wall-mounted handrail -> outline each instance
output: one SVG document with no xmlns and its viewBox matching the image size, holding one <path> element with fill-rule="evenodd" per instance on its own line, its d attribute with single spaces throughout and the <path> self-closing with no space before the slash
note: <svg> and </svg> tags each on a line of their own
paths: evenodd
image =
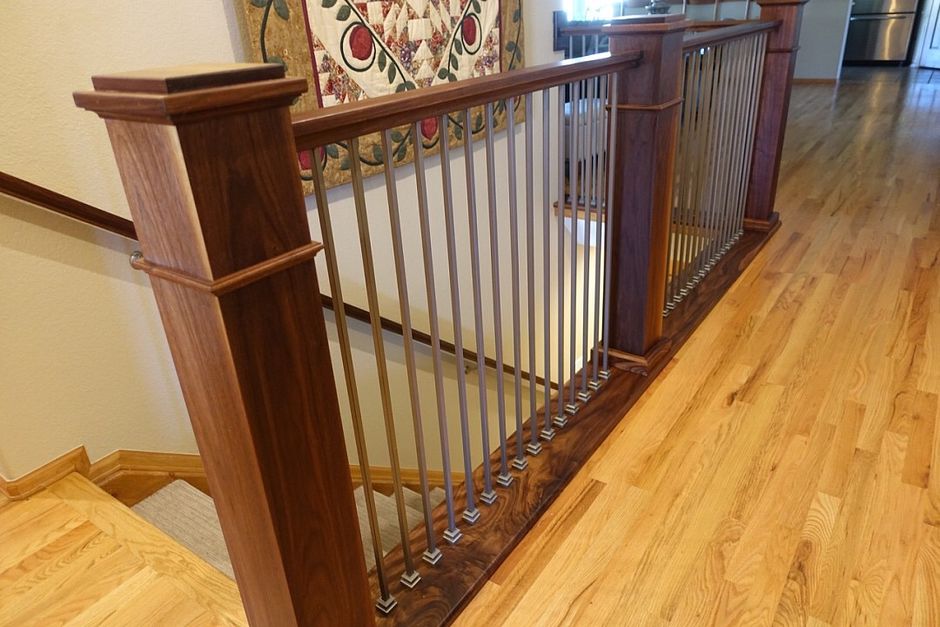
<svg viewBox="0 0 940 627">
<path fill-rule="evenodd" d="M 0 194 L 11 196 L 70 218 L 132 240 L 137 240 L 136 230 L 132 221 L 56 192 L 0 171 Z"/>
<path fill-rule="evenodd" d="M 2 172 L 0 172 L 0 194 L 11 196 L 53 212 L 126 238 L 134 241 L 138 240 L 136 229 L 132 221 L 49 189 Z M 370 323 L 368 311 L 345 302 L 345 311 L 347 316 L 363 323 Z M 402 335 L 403 331 L 401 323 L 382 316 L 381 325 L 384 330 L 393 334 Z M 412 336 L 415 341 L 430 346 L 431 339 L 429 333 L 413 328 Z M 441 349 L 453 355 L 456 349 L 452 342 L 441 340 Z M 324 307 L 334 311 L 334 303 L 328 295 L 321 294 L 321 300 Z M 477 358 L 476 353 L 468 349 L 463 350 L 465 359 L 475 362 Z M 485 355 L 484 360 L 488 368 L 497 369 L 496 361 L 491 357 Z M 503 370 L 504 374 L 511 375 L 515 374 L 515 367 L 504 363 Z M 539 385 L 544 385 L 544 379 L 539 376 L 535 378 Z M 523 369 L 520 374 L 528 380 L 529 373 Z"/>
<path fill-rule="evenodd" d="M 637 66 L 642 54 L 634 51 L 615 55 L 606 53 L 534 67 L 453 82 L 410 92 L 366 99 L 336 107 L 325 108 L 293 118 L 294 139 L 299 150 L 308 150 L 332 143 L 400 126 L 417 121 L 487 104 L 502 99 L 519 96 L 569 82 L 617 72 Z"/>
</svg>

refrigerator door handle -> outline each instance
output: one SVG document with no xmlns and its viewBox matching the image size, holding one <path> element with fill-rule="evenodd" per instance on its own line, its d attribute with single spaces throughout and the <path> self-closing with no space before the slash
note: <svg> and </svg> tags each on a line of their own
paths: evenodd
<svg viewBox="0 0 940 627">
<path fill-rule="evenodd" d="M 854 16 L 850 17 L 850 21 L 882 21 L 898 19 L 908 19 L 908 14 L 892 14 L 890 15 L 882 15 L 860 16 Z"/>
</svg>

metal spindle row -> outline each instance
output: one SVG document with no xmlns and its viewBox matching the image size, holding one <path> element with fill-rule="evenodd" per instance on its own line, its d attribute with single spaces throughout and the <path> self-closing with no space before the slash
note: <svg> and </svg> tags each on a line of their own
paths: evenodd
<svg viewBox="0 0 940 627">
<path fill-rule="evenodd" d="M 684 60 L 683 97 L 675 176 L 673 210 L 664 311 L 668 314 L 703 280 L 719 260 L 737 241 L 743 233 L 744 208 L 756 120 L 756 104 L 760 85 L 766 33 L 758 34 L 687 51 Z"/>
<path fill-rule="evenodd" d="M 423 510 L 424 561 L 433 566 L 444 557 L 437 539 L 453 545 L 463 536 L 457 524 L 450 433 L 459 435 L 463 482 L 462 522 L 473 525 L 484 515 L 476 501 L 489 505 L 497 499 L 497 487 L 508 487 L 514 479 L 509 467 L 520 473 L 590 397 L 606 379 L 609 277 L 604 277 L 606 200 L 611 190 L 609 149 L 615 151 L 614 120 L 608 113 L 608 93 L 616 106 L 616 79 L 598 76 L 441 116 L 438 120 L 441 191 L 437 200 L 429 193 L 429 164 L 420 121 L 410 125 L 421 251 L 409 251 L 403 240 L 403 217 L 392 129 L 380 135 L 391 248 L 372 243 L 385 238 L 370 230 L 370 214 L 357 137 L 341 144 L 348 152 L 355 212 L 344 219 L 355 220 L 362 268 L 354 283 L 364 285 L 377 381 L 358 377 L 343 298 L 343 279 L 321 162 L 313 169 L 318 213 L 335 313 L 334 319 L 365 499 L 368 527 L 376 562 L 377 607 L 386 614 L 396 607 L 384 558 L 360 394 L 378 390 L 404 565 L 401 583 L 412 588 L 420 579 L 412 550 L 396 428 L 396 409 L 383 334 L 377 269 L 384 260 L 374 257 L 389 249 L 394 266 L 408 385 L 408 395 Z M 438 535 L 431 512 L 428 457 L 412 311 L 415 306 L 427 312 L 447 526 Z M 472 298 L 472 326 L 479 408 L 469 405 L 464 313 L 466 298 Z M 466 200 L 457 201 L 449 136 L 454 125 L 460 125 Z M 442 237 L 446 253 L 448 304 L 439 300 L 435 260 Z M 426 298 L 411 302 L 408 268 L 421 264 Z M 491 443 L 488 373 L 495 373 L 497 444 Z M 478 159 L 485 161 L 486 218 L 479 216 Z M 449 321 L 441 319 L 443 309 L 449 309 L 454 355 L 444 353 L 442 331 Z M 497 150 L 496 109 L 505 114 L 504 150 Z M 509 319 L 504 315 L 502 293 L 507 271 L 511 293 Z M 506 377 L 511 376 L 515 412 L 508 416 Z M 479 450 L 472 443 L 471 422 L 479 416 Z M 508 235 L 509 264 L 502 263 L 501 235 Z M 462 262 L 462 235 L 468 239 L 469 265 Z M 443 234 L 432 228 L 434 214 L 443 216 Z M 491 272 L 486 276 L 481 248 L 488 249 Z M 518 114 L 524 113 L 520 152 L 518 144 Z M 453 385 L 456 378 L 456 412 L 448 400 Z M 512 357 L 507 364 L 503 341 L 511 342 Z M 475 467 L 482 464 L 481 485 L 475 483 Z M 474 118 L 484 126 L 474 138 Z M 479 156 L 473 144 L 483 140 Z M 459 230 L 465 215 L 467 232 Z M 489 298 L 493 310 L 484 311 Z"/>
</svg>

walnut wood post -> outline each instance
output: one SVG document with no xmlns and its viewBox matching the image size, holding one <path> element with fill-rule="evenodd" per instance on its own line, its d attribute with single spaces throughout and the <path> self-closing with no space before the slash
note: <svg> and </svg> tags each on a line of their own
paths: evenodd
<svg viewBox="0 0 940 627">
<path fill-rule="evenodd" d="M 602 29 L 609 35 L 611 52 L 615 54 L 633 50 L 641 50 L 644 58 L 638 67 L 621 73 L 618 77 L 618 98 L 616 147 L 612 154 L 613 196 L 608 208 L 608 228 L 612 229 L 611 248 L 608 268 L 611 274 L 610 313 L 610 354 L 629 363 L 634 370 L 646 373 L 657 356 L 664 354 L 667 343 L 663 337 L 663 307 L 676 146 L 681 98 L 683 37 L 687 24 L 682 15 L 658 15 L 620 19 Z"/>
<path fill-rule="evenodd" d="M 761 8 L 761 20 L 780 20 L 780 26 L 769 34 L 764 64 L 754 148 L 745 211 L 745 228 L 750 230 L 767 231 L 773 230 L 779 222 L 779 214 L 773 210 L 788 112 L 802 17 L 803 6 L 808 0 L 756 0 Z"/>
<path fill-rule="evenodd" d="M 148 271 L 250 622 L 256 626 L 371 625 L 374 621 L 314 261 L 320 245 L 310 241 L 288 106 L 307 87 L 304 80 L 286 78 L 278 65 L 196 66 L 93 78 L 95 91 L 75 94 L 75 103 L 104 117 L 145 257 L 136 265 Z"/>
</svg>

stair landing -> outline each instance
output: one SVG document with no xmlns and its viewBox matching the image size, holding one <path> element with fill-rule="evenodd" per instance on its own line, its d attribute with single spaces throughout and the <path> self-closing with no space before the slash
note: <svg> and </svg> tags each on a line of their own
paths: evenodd
<svg viewBox="0 0 940 627">
<path fill-rule="evenodd" d="M 23 501 L 0 504 L 0 625 L 53 624 L 76 625 L 248 625 L 236 584 L 83 477 L 73 473 L 43 491 Z"/>
</svg>

